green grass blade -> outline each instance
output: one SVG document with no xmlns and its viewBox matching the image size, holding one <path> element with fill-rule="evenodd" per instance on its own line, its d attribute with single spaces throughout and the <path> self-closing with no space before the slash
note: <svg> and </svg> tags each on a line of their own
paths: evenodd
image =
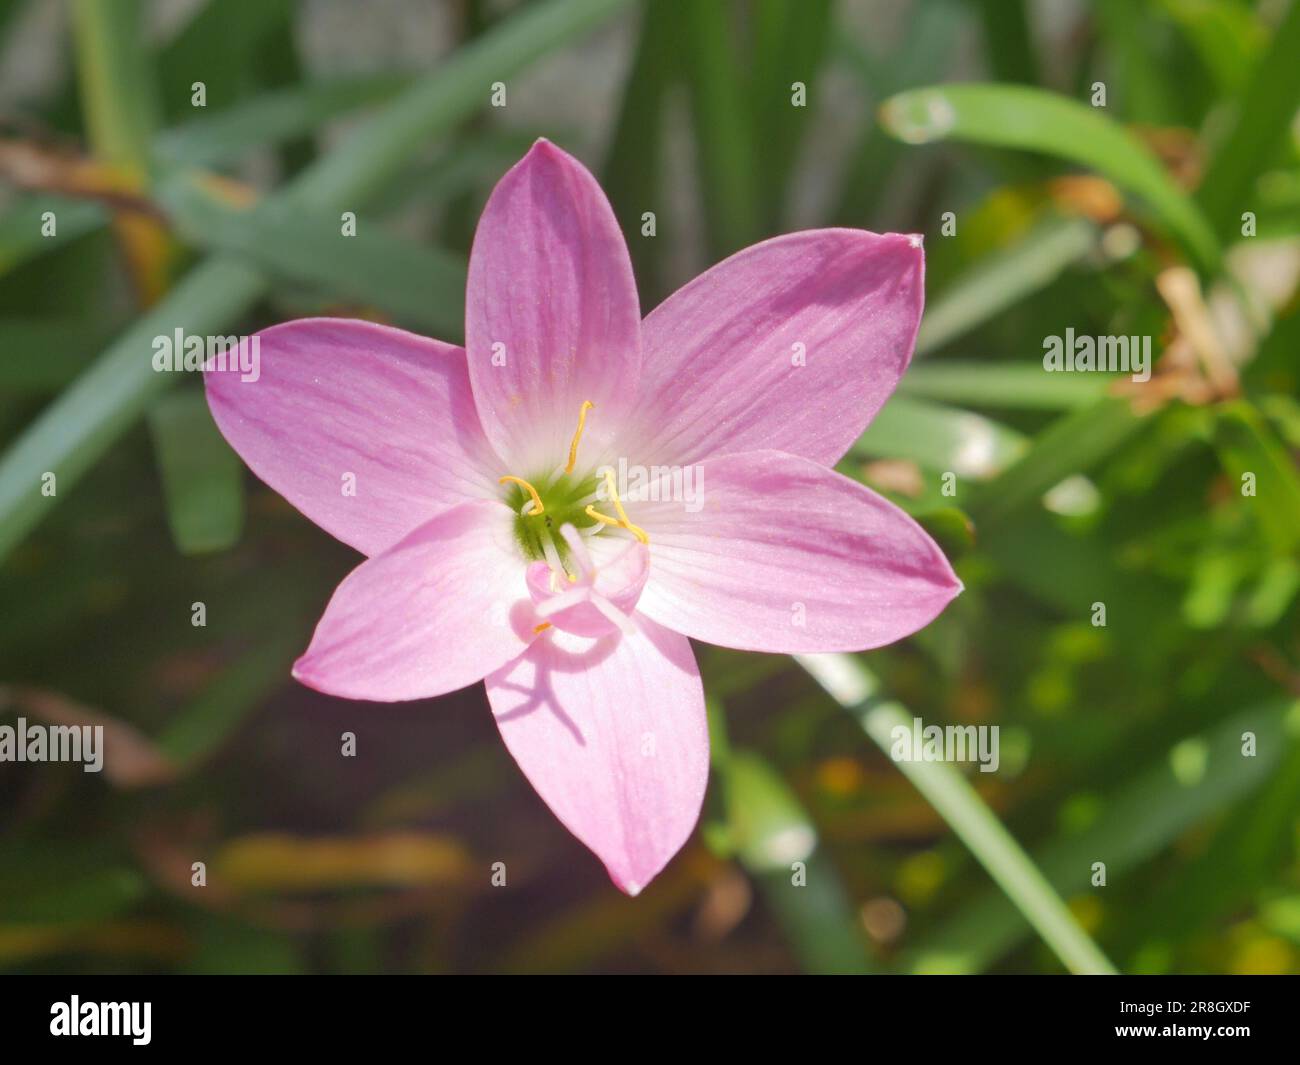
<svg viewBox="0 0 1300 1065">
<path fill-rule="evenodd" d="M 0 218 L 0 277 L 29 260 L 53 250 L 102 227 L 108 221 L 108 214 L 100 204 L 88 201 L 71 201 L 61 197 L 41 195 L 19 197 Z M 54 213 L 55 232 L 51 237 L 42 234 L 43 215 Z"/>
<path fill-rule="evenodd" d="M 759 755 L 744 750 L 731 756 L 727 776 L 728 797 L 740 862 L 759 885 L 766 903 L 772 908 L 807 973 L 863 973 L 873 971 L 849 901 L 829 859 L 818 846 L 816 830 L 796 796 L 775 769 Z"/>
<path fill-rule="evenodd" d="M 681 9 L 678 23 L 685 36 L 686 69 L 691 98 L 696 150 L 711 255 L 717 260 L 751 243 L 758 230 L 760 197 L 749 111 L 744 94 L 745 85 L 725 4 L 690 4 Z"/>
<path fill-rule="evenodd" d="M 1244 401 L 1238 401 L 1219 410 L 1215 430 L 1215 445 L 1224 467 L 1233 478 L 1232 491 L 1248 500 L 1272 549 L 1280 556 L 1288 555 L 1300 540 L 1300 482 L 1295 463 L 1267 423 L 1254 408 Z M 1253 494 L 1246 495 L 1247 482 Z"/>
<path fill-rule="evenodd" d="M 872 56 L 847 35 L 840 35 L 836 42 L 837 53 L 860 79 L 872 99 L 880 100 L 912 85 L 929 83 L 940 78 L 967 24 L 966 7 L 949 0 L 934 0 L 909 8 L 909 26 L 895 56 Z M 878 218 L 878 204 L 885 190 L 889 187 L 905 149 L 899 141 L 886 135 L 873 115 L 865 121 L 855 150 L 845 170 L 833 218 L 841 225 L 879 230 L 884 223 Z"/>
<path fill-rule="evenodd" d="M 1145 418 L 1134 413 L 1128 399 L 1108 397 L 1092 405 L 1075 411 L 1059 419 L 1037 436 L 1029 450 L 1016 462 L 996 478 L 981 485 L 969 509 L 977 524 L 994 524 L 1005 520 L 1020 508 L 1034 504 L 1050 489 L 1071 475 L 1086 472 L 1112 454 L 1142 426 Z"/>
<path fill-rule="evenodd" d="M 725 714 L 721 703 L 711 697 L 708 707 L 711 764 L 723 796 L 722 847 L 714 847 L 739 861 L 758 886 L 767 904 L 771 907 L 806 971 L 817 973 L 859 973 L 875 971 L 848 898 L 836 870 L 819 845 L 817 830 L 799 800 L 776 769 L 756 752 L 733 750 L 728 737 Z"/>
<path fill-rule="evenodd" d="M 660 262 L 664 236 L 659 236 L 662 147 L 664 136 L 664 103 L 677 71 L 675 44 L 677 31 L 673 8 L 662 0 L 653 0 L 645 5 L 639 40 L 603 172 L 603 184 L 627 240 L 644 312 L 648 312 L 664 294 Z M 656 217 L 656 235 L 644 237 L 642 215 L 652 211 Z"/>
<path fill-rule="evenodd" d="M 251 150 L 312 134 L 324 123 L 358 108 L 386 102 L 412 85 L 413 77 L 405 74 L 383 73 L 297 85 L 261 94 L 247 101 L 209 114 L 198 110 L 198 116 L 157 135 L 154 151 L 161 161 L 198 167 L 236 161 Z"/>
<path fill-rule="evenodd" d="M 898 391 L 901 395 L 970 407 L 1010 410 L 1068 411 L 1091 405 L 1103 398 L 1112 381 L 1107 375 L 1047 374 L 1038 362 L 993 362 L 970 360 L 920 361 L 911 366 L 900 381 Z"/>
<path fill-rule="evenodd" d="M 966 845 L 1010 901 L 1072 973 L 1112 974 L 1115 968 L 1081 928 L 1057 892 L 962 775 L 952 765 L 941 762 L 907 761 L 895 763 Z M 882 697 L 875 677 L 853 656 L 827 654 L 794 657 L 838 704 L 851 713 L 868 736 L 888 755 L 893 742 L 891 734 L 896 727 L 912 729 L 913 715 L 897 702 Z"/>
<path fill-rule="evenodd" d="M 530 5 L 446 58 L 439 66 L 352 135 L 296 182 L 291 195 L 303 202 L 344 209 L 365 200 L 387 182 L 429 138 L 454 128 L 460 121 L 487 105 L 491 83 L 507 78 L 533 60 L 587 32 L 629 4 L 629 0 L 548 0 Z"/>
<path fill-rule="evenodd" d="M 789 179 L 797 159 L 802 136 L 818 111 L 818 74 L 830 39 L 832 8 L 831 0 L 808 0 L 795 6 L 782 0 L 758 0 L 751 10 L 755 42 L 750 100 L 757 162 L 760 205 L 765 231 L 774 232 L 780 228 Z M 792 98 L 795 82 L 804 84 L 806 98 L 805 107 L 793 107 Z"/>
<path fill-rule="evenodd" d="M 931 470 L 948 471 L 977 480 L 986 480 L 1000 472 L 1027 450 L 1030 442 L 1019 432 L 981 415 L 925 400 L 896 395 L 885 404 L 866 431 L 853 446 L 852 453 L 857 456 L 909 459 Z"/>
<path fill-rule="evenodd" d="M 463 332 L 466 261 L 459 255 L 403 240 L 379 230 L 369 218 L 360 218 L 355 236 L 343 237 L 339 217 L 310 209 L 287 208 L 275 202 L 248 210 L 235 210 L 220 203 L 195 183 L 184 179 L 166 189 L 164 200 L 183 237 L 206 250 L 234 252 L 271 275 L 317 286 L 336 297 L 352 303 L 375 307 L 393 315 L 401 322 L 450 341 L 459 341 Z"/>
<path fill-rule="evenodd" d="M 1253 187 L 1256 178 L 1265 171 L 1287 135 L 1300 101 L 1300 5 L 1292 2 L 1274 35 L 1269 49 L 1257 66 L 1244 94 L 1237 104 L 1233 125 L 1213 156 L 1196 195 L 1199 203 L 1220 234 L 1228 234 L 1238 230 L 1241 213 L 1254 207 Z"/>
<path fill-rule="evenodd" d="M 1204 769 L 1194 783 L 1178 774 L 1173 758 L 1165 757 L 1105 799 L 1096 820 L 1085 830 L 1046 845 L 1034 855 L 1036 863 L 1057 891 L 1066 894 L 1090 890 L 1091 864 L 1104 860 L 1110 882 L 1161 851 L 1195 824 L 1254 791 L 1273 773 L 1286 749 L 1284 719 L 1294 705 L 1280 699 L 1242 712 L 1203 734 L 1186 738 L 1205 751 Z M 911 972 L 980 972 L 1014 947 L 1030 932 L 1020 913 L 999 893 L 988 890 L 937 928 L 907 953 L 904 966 Z M 1254 757 L 1242 757 L 1242 733 L 1255 732 L 1258 752 Z"/>
<path fill-rule="evenodd" d="M 1217 264 L 1220 252 L 1213 231 L 1196 204 L 1177 187 L 1149 149 L 1101 109 L 1043 90 L 1017 85 L 955 84 L 910 91 L 892 97 L 881 108 L 881 121 L 891 133 L 908 143 L 920 144 L 950 138 L 1044 154 L 1093 169 L 1120 187 L 1144 200 L 1201 265 L 1209 269 Z"/>
<path fill-rule="evenodd" d="M 202 390 L 188 388 L 166 395 L 151 407 L 148 419 L 168 511 L 169 522 L 174 541 L 182 554 L 190 555 L 226 549 L 238 540 L 244 521 L 243 465 L 215 427 Z"/>
<path fill-rule="evenodd" d="M 992 75 L 998 82 L 1016 82 L 1033 85 L 1039 81 L 1034 45 L 1024 0 L 977 0 L 984 32 L 984 45 Z"/>
<path fill-rule="evenodd" d="M 927 307 L 917 338 L 916 351 L 918 355 L 940 348 L 997 316 L 1026 297 L 1045 288 L 1059 277 L 1067 268 L 1095 250 L 1098 240 L 1098 229 L 1091 221 L 1079 218 L 1052 218 L 1038 225 L 1018 243 L 999 253 L 986 257 L 942 291 Z"/>
<path fill-rule="evenodd" d="M 150 144 L 156 119 L 152 66 L 144 45 L 143 6 L 140 0 L 124 0 L 107 4 L 92 0 L 75 0 L 72 10 L 83 111 L 87 118 L 90 139 L 97 158 L 113 166 L 136 186 L 147 183 L 150 169 Z"/>
</svg>

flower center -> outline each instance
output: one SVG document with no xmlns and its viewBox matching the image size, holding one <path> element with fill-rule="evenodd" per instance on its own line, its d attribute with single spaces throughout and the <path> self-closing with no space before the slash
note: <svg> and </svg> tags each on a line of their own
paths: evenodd
<svg viewBox="0 0 1300 1065">
<path fill-rule="evenodd" d="M 505 501 L 516 513 L 515 536 L 525 556 L 532 561 L 545 560 L 555 573 L 573 576 L 574 570 L 568 563 L 570 551 L 568 540 L 559 534 L 564 525 L 571 525 L 581 535 L 597 535 L 607 527 L 624 529 L 644 545 L 649 542 L 645 531 L 630 521 L 619 497 L 613 471 L 603 470 L 604 491 L 617 517 L 596 510 L 592 504 L 599 500 L 602 478 L 595 474 L 575 474 L 578 452 L 588 413 L 595 405 L 585 400 L 580 407 L 577 426 L 564 468 L 527 479 L 510 473 L 499 478 L 499 483 L 507 486 Z"/>
</svg>

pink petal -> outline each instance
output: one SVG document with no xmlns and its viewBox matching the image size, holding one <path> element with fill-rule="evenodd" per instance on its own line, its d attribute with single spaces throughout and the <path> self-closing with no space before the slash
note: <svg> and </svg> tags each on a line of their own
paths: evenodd
<svg viewBox="0 0 1300 1065">
<path fill-rule="evenodd" d="M 472 390 L 487 434 L 513 474 L 536 477 L 564 463 L 584 400 L 594 403 L 582 444 L 584 457 L 593 460 L 606 449 L 634 406 L 640 370 L 640 311 L 627 249 L 611 209 L 595 179 L 580 163 L 547 141 L 539 140 L 524 158 L 501 179 L 487 203 L 475 235 L 468 273 L 466 334 Z"/>
<path fill-rule="evenodd" d="M 519 659 L 486 679 L 489 699 L 504 741 L 530 782 L 562 823 L 603 861 L 616 885 L 635 896 L 683 845 L 698 819 L 708 772 L 708 735 L 701 680 L 688 641 L 637 615 L 635 636 L 615 635 L 594 641 L 551 629 Z"/>
<path fill-rule="evenodd" d="M 840 228 L 793 233 L 747 248 L 693 280 L 655 309 L 643 322 L 642 428 L 636 435 L 646 443 L 639 461 L 688 464 L 719 454 L 773 448 L 832 466 L 858 437 L 894 389 L 911 358 L 923 305 L 924 255 L 919 243 L 908 237 Z"/>
<path fill-rule="evenodd" d="M 514 514 L 502 503 L 484 500 L 461 504 L 433 518 L 385 552 L 363 562 L 337 587 L 309 645 L 292 670 L 296 679 L 314 689 L 337 696 L 378 701 L 399 701 L 435 696 L 470 685 L 519 655 L 533 637 L 532 628 L 536 623 L 524 578 L 524 563 L 513 540 Z"/>
<path fill-rule="evenodd" d="M 773 450 L 720 457 L 703 463 L 703 508 L 691 514 L 679 503 L 638 504 L 629 514 L 650 536 L 651 575 L 637 608 L 663 625 L 695 639 L 739 649 L 789 653 L 863 650 L 891 643 L 926 626 L 962 588 L 943 554 L 926 532 L 900 509 L 864 486 L 807 460 Z"/>
<path fill-rule="evenodd" d="M 471 395 L 463 350 L 393 328 L 355 320 L 320 318 L 294 321 L 259 332 L 258 379 L 243 381 L 237 366 L 205 372 L 208 403 L 222 434 L 256 474 L 323 529 L 369 556 L 379 553 L 432 516 L 470 498 L 496 498 L 499 463 L 483 435 Z M 349 473 L 355 480 L 355 494 L 344 494 Z"/>
</svg>

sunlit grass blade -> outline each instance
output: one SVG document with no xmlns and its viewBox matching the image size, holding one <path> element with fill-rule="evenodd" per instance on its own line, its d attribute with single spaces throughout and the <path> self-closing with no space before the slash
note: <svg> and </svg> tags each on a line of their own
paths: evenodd
<svg viewBox="0 0 1300 1065">
<path fill-rule="evenodd" d="M 737 752 L 730 761 L 727 783 L 739 851 L 738 857 L 748 873 L 758 882 L 767 905 L 771 907 L 806 971 L 816 973 L 860 973 L 874 971 L 848 899 L 831 862 L 817 843 L 816 831 L 794 793 L 771 765 L 754 752 Z"/>
<path fill-rule="evenodd" d="M 1034 861 L 1056 890 L 1066 895 L 1089 890 L 1093 863 L 1104 860 L 1110 884 L 1172 843 L 1191 826 L 1251 793 L 1273 773 L 1286 747 L 1283 723 L 1293 704 L 1281 699 L 1240 713 L 1206 733 L 1182 739 L 1199 745 L 1198 772 L 1191 776 L 1168 755 L 1103 800 L 1095 821 L 1082 831 L 1049 843 L 1034 853 Z M 1022 941 L 1030 930 L 1023 917 L 1000 893 L 987 890 L 909 950 L 904 963 L 909 972 L 981 972 Z M 1242 757 L 1244 732 L 1255 733 L 1256 755 Z"/>
<path fill-rule="evenodd" d="M 931 470 L 951 471 L 961 476 L 984 481 L 994 476 L 1025 452 L 1029 441 L 1017 431 L 981 415 L 926 400 L 897 395 L 887 402 L 851 450 L 855 456 L 909 459 Z"/>
<path fill-rule="evenodd" d="M 454 128 L 461 120 L 488 104 L 490 83 L 508 77 L 533 60 L 591 30 L 619 10 L 628 7 L 631 0 L 543 0 L 500 22 L 452 55 L 379 113 L 303 174 L 286 193 L 303 202 L 344 209 L 353 201 L 364 201 L 391 178 L 429 138 Z"/>
<path fill-rule="evenodd" d="M 711 763 L 722 792 L 723 821 L 713 841 L 725 855 L 734 855 L 757 884 L 779 920 L 806 971 L 820 973 L 861 973 L 875 970 L 840 878 L 819 844 L 817 830 L 799 800 L 774 767 L 755 751 L 734 751 L 728 739 L 724 708 L 715 698 L 708 703 Z"/>
<path fill-rule="evenodd" d="M 1194 202 L 1177 187 L 1152 152 L 1104 111 L 1068 97 L 1021 85 L 957 84 L 914 90 L 892 97 L 881 108 L 881 121 L 893 134 L 908 143 L 920 144 L 949 138 L 1040 153 L 1091 168 L 1144 201 L 1186 247 L 1199 264 L 1209 269 L 1217 264 L 1220 252 L 1212 230 Z"/>
<path fill-rule="evenodd" d="M 123 178 L 139 188 L 147 182 L 150 166 L 150 143 L 157 117 L 151 68 L 144 42 L 144 5 L 138 0 L 123 0 L 108 5 L 91 0 L 77 0 L 73 5 L 73 23 L 82 101 L 95 154 L 101 161 L 118 169 Z"/>
<path fill-rule="evenodd" d="M 1071 972 L 1107 975 L 1116 971 L 1107 958 L 1084 932 L 1056 891 L 958 770 L 948 763 L 913 760 L 895 763 L 976 857 L 1004 894 Z M 888 755 L 893 744 L 892 730 L 900 727 L 911 731 L 913 715 L 897 702 L 884 697 L 874 676 L 858 659 L 848 655 L 802 655 L 795 658 L 830 696 L 854 717 L 865 733 Z"/>
<path fill-rule="evenodd" d="M 118 4 L 103 4 L 88 0 L 79 0 L 73 7 L 73 25 L 77 46 L 77 72 L 93 156 L 103 171 L 102 182 L 108 192 L 138 194 L 149 188 L 154 176 L 152 142 L 158 111 L 153 71 L 145 45 L 144 5 L 137 0 L 125 0 Z M 174 245 L 156 218 L 119 211 L 112 220 L 134 281 L 137 297 L 146 305 L 156 301 L 169 286 Z"/>
<path fill-rule="evenodd" d="M 1049 411 L 1075 409 L 1088 406 L 1103 398 L 1113 380 L 1104 375 L 1048 374 L 1037 361 L 1013 362 L 994 362 L 948 359 L 919 362 L 910 367 L 899 383 L 898 394 L 968 407 Z"/>
</svg>

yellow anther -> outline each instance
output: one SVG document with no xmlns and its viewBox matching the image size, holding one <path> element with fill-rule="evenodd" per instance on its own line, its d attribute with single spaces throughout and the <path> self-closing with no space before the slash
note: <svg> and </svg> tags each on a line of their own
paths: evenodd
<svg viewBox="0 0 1300 1065">
<path fill-rule="evenodd" d="M 615 479 L 612 470 L 604 469 L 604 476 L 606 487 L 618 515 L 615 519 L 596 511 L 593 506 L 588 505 L 585 509 L 587 515 L 605 524 L 617 526 L 629 531 L 643 544 L 649 544 L 648 536 L 644 530 L 630 522 L 618 496 Z"/>
<path fill-rule="evenodd" d="M 584 401 L 581 406 L 578 424 L 570 446 L 567 463 L 565 469 L 565 474 L 571 474 L 574 470 L 578 448 L 585 426 L 585 422 L 588 411 L 594 408 L 594 404 L 590 401 Z"/>
<path fill-rule="evenodd" d="M 499 484 L 510 482 L 520 485 L 527 491 L 532 501 L 532 509 L 528 512 L 528 516 L 536 516 L 542 514 L 544 510 L 544 505 L 539 495 L 534 487 L 524 479 L 510 475 L 506 475 L 499 478 Z"/>
<path fill-rule="evenodd" d="M 543 622 L 533 627 L 533 634 L 538 634 L 551 627 L 552 623 L 548 622 Z"/>
</svg>

